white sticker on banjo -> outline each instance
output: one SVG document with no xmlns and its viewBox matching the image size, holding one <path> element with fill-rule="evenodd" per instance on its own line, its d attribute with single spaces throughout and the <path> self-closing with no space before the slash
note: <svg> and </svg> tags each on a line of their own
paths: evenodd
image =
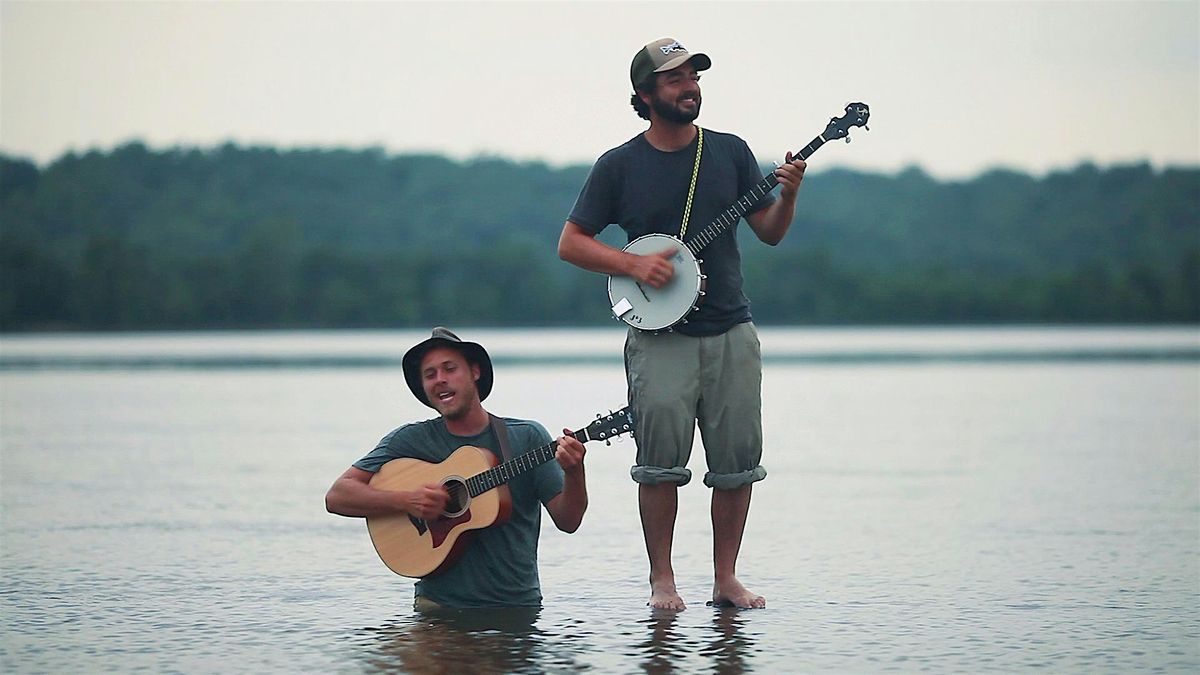
<svg viewBox="0 0 1200 675">
<path fill-rule="evenodd" d="M 612 306 L 612 310 L 615 316 L 619 318 L 633 309 L 633 306 L 626 297 L 621 299 L 621 300 Z"/>
</svg>

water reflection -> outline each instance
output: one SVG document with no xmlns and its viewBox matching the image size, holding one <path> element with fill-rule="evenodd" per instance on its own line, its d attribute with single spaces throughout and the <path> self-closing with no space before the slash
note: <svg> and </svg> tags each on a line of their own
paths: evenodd
<svg viewBox="0 0 1200 675">
<path fill-rule="evenodd" d="M 656 675 L 680 672 L 694 672 L 698 667 L 709 672 L 734 675 L 747 672 L 751 669 L 746 659 L 753 644 L 744 631 L 744 620 L 737 608 L 714 609 L 709 630 L 695 630 L 695 626 L 678 626 L 680 612 L 652 610 L 650 616 L 642 622 L 647 630 L 645 637 L 637 646 L 637 652 L 641 656 L 640 669 L 647 674 Z"/>
<path fill-rule="evenodd" d="M 681 659 L 685 658 L 692 650 L 685 640 L 680 640 L 675 628 L 680 612 L 652 609 L 647 619 L 643 621 L 647 629 L 646 637 L 637 645 L 636 650 L 642 657 L 641 667 L 644 672 L 653 675 L 674 672 Z"/>
<path fill-rule="evenodd" d="M 562 672 L 597 669 L 601 672 L 636 670 L 650 675 L 699 672 L 735 675 L 752 671 L 755 643 L 744 612 L 734 609 L 695 609 L 690 616 L 677 612 L 654 610 L 632 622 L 608 621 L 599 616 L 546 615 L 539 607 L 479 610 L 442 610 L 399 617 L 382 626 L 363 629 L 355 637 L 357 658 L 366 672 L 457 673 L 465 672 L 486 674 Z"/>
<path fill-rule="evenodd" d="M 363 657 L 369 670 L 422 673 L 505 673 L 540 672 L 546 663 L 545 636 L 536 626 L 541 608 L 506 608 L 470 610 L 442 610 L 418 613 L 377 628 L 365 629 L 361 638 L 366 648 Z"/>
<path fill-rule="evenodd" d="M 714 609 L 712 624 L 713 631 L 708 635 L 708 644 L 700 651 L 712 662 L 712 671 L 721 674 L 739 674 L 749 671 L 746 657 L 753 645 L 744 628 L 742 611 L 766 611 L 764 610 L 741 610 L 734 608 Z"/>
</svg>

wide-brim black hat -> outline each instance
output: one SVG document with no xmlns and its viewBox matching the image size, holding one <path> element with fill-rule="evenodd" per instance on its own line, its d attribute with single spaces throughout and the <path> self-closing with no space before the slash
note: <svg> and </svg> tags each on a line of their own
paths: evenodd
<svg viewBox="0 0 1200 675">
<path fill-rule="evenodd" d="M 424 391 L 420 369 L 421 360 L 428 351 L 436 347 L 448 347 L 458 350 L 464 355 L 468 362 L 477 364 L 480 369 L 480 376 L 477 383 L 480 401 L 486 399 L 492 389 L 494 376 L 491 360 L 486 350 L 479 344 L 462 340 L 449 329 L 442 327 L 434 327 L 431 337 L 417 344 L 407 351 L 403 358 L 402 363 L 405 379 L 411 391 L 418 400 L 427 406 L 433 408 Z"/>
</svg>

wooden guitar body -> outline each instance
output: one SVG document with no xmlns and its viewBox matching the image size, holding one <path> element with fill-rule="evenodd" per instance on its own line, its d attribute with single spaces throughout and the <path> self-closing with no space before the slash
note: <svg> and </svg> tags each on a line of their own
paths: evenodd
<svg viewBox="0 0 1200 675">
<path fill-rule="evenodd" d="M 442 462 L 432 463 L 410 458 L 398 458 L 385 463 L 369 481 L 370 487 L 388 491 L 411 491 L 426 485 L 443 485 L 449 496 L 445 510 L 434 520 L 426 520 L 404 513 L 366 518 L 367 528 L 378 555 L 393 572 L 407 577 L 426 577 L 444 570 L 465 550 L 474 531 L 507 521 L 512 511 L 512 498 L 507 482 L 555 458 L 557 442 L 552 442 L 501 462 L 490 451 L 472 446 L 461 446 Z M 613 437 L 633 432 L 634 417 L 627 407 L 598 418 L 586 427 L 569 434 L 582 443 L 597 440 L 609 441 Z"/>
<path fill-rule="evenodd" d="M 472 531 L 505 521 L 511 513 L 511 498 L 508 486 L 502 485 L 474 497 L 469 497 L 465 485 L 466 479 L 491 469 L 499 463 L 495 456 L 487 450 L 472 446 L 462 446 L 440 463 L 430 463 L 414 459 L 398 459 L 387 462 L 369 482 L 373 488 L 396 491 L 412 490 L 427 484 L 444 484 L 452 497 L 443 517 L 428 522 L 405 514 L 367 518 L 369 534 L 379 556 L 393 572 L 407 577 L 425 577 L 436 573 L 451 564 L 465 549 Z"/>
</svg>

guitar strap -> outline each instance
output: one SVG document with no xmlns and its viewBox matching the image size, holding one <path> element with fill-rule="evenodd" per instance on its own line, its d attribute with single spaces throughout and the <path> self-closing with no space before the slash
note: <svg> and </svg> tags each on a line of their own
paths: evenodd
<svg viewBox="0 0 1200 675">
<path fill-rule="evenodd" d="M 489 413 L 490 423 L 493 432 L 496 437 L 501 450 L 502 456 L 505 461 L 512 459 L 512 452 L 508 441 L 507 428 L 503 421 L 496 416 Z"/>
<path fill-rule="evenodd" d="M 690 213 L 695 189 L 697 182 L 703 144 L 703 128 L 697 125 L 698 135 L 698 140 L 693 172 L 679 236 L 679 239 L 682 240 L 686 232 L 690 217 Z"/>
</svg>

